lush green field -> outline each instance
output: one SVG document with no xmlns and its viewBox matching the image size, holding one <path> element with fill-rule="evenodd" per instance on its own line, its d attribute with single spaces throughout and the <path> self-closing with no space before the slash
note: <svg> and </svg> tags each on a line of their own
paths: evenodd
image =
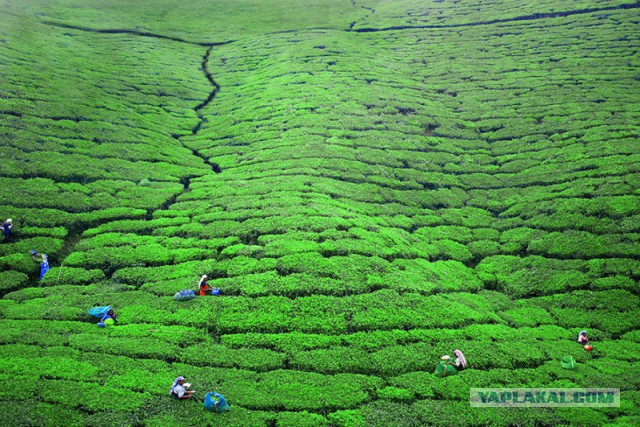
<svg viewBox="0 0 640 427">
<path fill-rule="evenodd" d="M 13 218 L 12 240 L 0 245 L 0 403 L 6 426 L 423 426 L 640 425 L 640 65 L 639 3 L 630 0 L 507 2 L 400 0 L 164 0 L 137 2 L 120 0 L 0 1 L 0 219 Z M 470 387 L 612 387 L 621 389 L 620 408 L 470 408 Z M 174 377 L 185 375 L 201 397 L 214 389 L 227 397 L 233 412 L 212 415 L 198 401 L 177 401 L 167 396 Z M 449 378 L 432 374 L 441 355 L 463 350 L 471 368 Z M 174 293 L 195 286 L 204 273 L 223 295 L 176 303 Z M 117 310 L 120 325 L 102 330 L 86 312 L 90 307 L 110 304 Z M 30 250 L 48 253 L 52 268 L 40 284 Z M 575 340 L 587 328 L 594 348 L 589 354 Z M 562 370 L 559 360 L 569 354 L 578 361 L 578 370 Z"/>
</svg>

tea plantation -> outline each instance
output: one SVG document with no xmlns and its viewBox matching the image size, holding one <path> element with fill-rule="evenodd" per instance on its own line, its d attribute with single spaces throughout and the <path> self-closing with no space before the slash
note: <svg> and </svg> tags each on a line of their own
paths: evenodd
<svg viewBox="0 0 640 427">
<path fill-rule="evenodd" d="M 139 2 L 120 0 L 0 0 L 0 221 L 13 218 L 11 238 L 0 244 L 0 408 L 5 426 L 236 426 L 240 427 L 545 426 L 638 426 L 640 420 L 640 3 L 629 0 L 576 1 L 366 0 L 160 0 Z M 468 393 L 475 387 L 575 387 L 620 388 L 620 407 L 576 408 L 471 408 Z M 445 379 L 433 374 L 441 356 L 463 350 L 469 368 Z M 179 302 L 172 299 L 179 290 L 195 289 L 203 273 L 222 294 Z M 218 391 L 228 399 L 232 412 L 216 414 L 203 409 L 202 399 L 208 391 Z M 118 325 L 100 329 L 87 310 L 109 304 L 116 310 Z M 178 375 L 185 375 L 199 399 L 176 400 L 168 393 Z M 43 278 L 29 251 L 48 254 L 51 268 Z M 588 353 L 575 339 L 586 329 L 594 349 Z M 563 356 L 576 358 L 576 370 L 562 369 Z"/>
</svg>

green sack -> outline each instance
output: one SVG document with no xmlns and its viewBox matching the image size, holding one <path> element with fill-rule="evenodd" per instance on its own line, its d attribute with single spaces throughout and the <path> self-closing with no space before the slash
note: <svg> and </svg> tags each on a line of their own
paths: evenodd
<svg viewBox="0 0 640 427">
<path fill-rule="evenodd" d="M 561 365 L 563 368 L 573 370 L 577 368 L 577 364 L 575 360 L 572 356 L 568 355 L 564 356 L 561 360 Z"/>
<path fill-rule="evenodd" d="M 436 368 L 434 373 L 438 376 L 440 377 L 444 377 L 454 375 L 458 373 L 457 369 L 455 367 L 451 362 L 447 363 L 443 362 L 445 361 L 440 361 Z"/>
</svg>

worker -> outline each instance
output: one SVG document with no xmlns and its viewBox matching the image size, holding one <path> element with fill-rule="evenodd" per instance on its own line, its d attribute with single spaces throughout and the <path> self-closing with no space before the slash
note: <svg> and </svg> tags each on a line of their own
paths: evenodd
<svg viewBox="0 0 640 427">
<path fill-rule="evenodd" d="M 47 272 L 48 272 L 50 268 L 47 254 L 38 254 L 36 250 L 31 250 L 32 258 L 35 262 L 39 262 L 40 264 L 40 274 L 39 279 L 41 282 L 44 276 Z M 39 260 L 35 257 L 39 256 L 41 260 Z"/>
<path fill-rule="evenodd" d="M 457 374 L 460 371 L 465 369 L 467 365 L 466 359 L 463 354 L 460 350 L 455 350 L 454 353 L 456 357 L 455 359 L 448 355 L 442 356 L 440 361 L 436 369 L 435 373 L 439 376 L 443 377 Z"/>
<path fill-rule="evenodd" d="M 109 308 L 102 317 L 99 323 L 98 324 L 99 327 L 114 326 L 117 322 L 117 317 L 114 312 L 113 308 Z"/>
<path fill-rule="evenodd" d="M 185 378 L 182 376 L 180 376 L 175 379 L 172 387 L 170 391 L 170 395 L 178 399 L 184 399 L 191 398 L 195 391 L 185 390 L 188 388 L 190 388 L 191 384 L 185 382 Z"/>
<path fill-rule="evenodd" d="M 13 226 L 12 223 L 12 219 L 10 218 L 4 221 L 2 225 L 2 230 L 4 234 L 4 242 L 8 242 L 11 234 L 11 230 Z"/>
<path fill-rule="evenodd" d="M 586 330 L 582 330 L 579 334 L 577 342 L 581 344 L 585 349 L 587 351 L 591 351 L 592 347 L 589 343 Z"/>
<path fill-rule="evenodd" d="M 207 292 L 211 291 L 211 288 L 208 282 L 208 276 L 206 275 L 202 275 L 202 276 L 199 283 L 199 296 L 203 296 L 207 295 Z"/>
</svg>

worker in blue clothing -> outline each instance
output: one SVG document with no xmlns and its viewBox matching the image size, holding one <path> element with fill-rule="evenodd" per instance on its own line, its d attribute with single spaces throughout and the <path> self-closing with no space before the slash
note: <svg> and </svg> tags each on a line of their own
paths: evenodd
<svg viewBox="0 0 640 427">
<path fill-rule="evenodd" d="M 13 226 L 11 217 L 7 219 L 3 222 L 1 227 L 4 234 L 4 242 L 8 242 L 9 239 L 11 234 L 11 230 Z"/>
<path fill-rule="evenodd" d="M 50 268 L 47 254 L 39 254 L 34 250 L 31 251 L 32 257 L 32 259 L 36 262 L 40 263 L 40 275 L 39 279 L 41 282 L 44 276 L 47 272 L 48 272 Z M 39 256 L 40 260 L 36 257 Z"/>
</svg>

